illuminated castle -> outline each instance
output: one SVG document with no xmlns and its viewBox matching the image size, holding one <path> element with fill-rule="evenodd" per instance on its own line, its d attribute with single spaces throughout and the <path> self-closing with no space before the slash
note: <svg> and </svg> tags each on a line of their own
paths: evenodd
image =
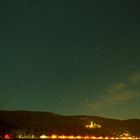
<svg viewBox="0 0 140 140">
<path fill-rule="evenodd" d="M 101 125 L 99 124 L 93 123 L 93 121 L 91 121 L 90 125 L 87 125 L 84 127 L 93 129 L 97 128 L 101 128 Z"/>
</svg>

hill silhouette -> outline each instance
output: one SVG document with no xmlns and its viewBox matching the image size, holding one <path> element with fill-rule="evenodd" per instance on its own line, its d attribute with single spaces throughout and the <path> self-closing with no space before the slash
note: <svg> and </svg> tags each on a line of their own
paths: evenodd
<svg viewBox="0 0 140 140">
<path fill-rule="evenodd" d="M 9 133 L 13 135 L 13 136 L 19 134 L 33 134 L 37 136 L 41 135 L 42 134 L 50 135 L 54 134 L 61 135 L 63 134 L 68 135 L 87 135 L 104 136 L 108 135 L 109 136 L 113 136 L 122 135 L 123 133 L 127 133 L 130 135 L 140 136 L 140 119 L 136 119 L 122 120 L 112 119 L 95 116 L 79 116 L 81 115 L 73 116 L 66 116 L 53 113 L 49 112 L 43 112 L 23 111 L 0 111 L 0 135 L 5 135 L 3 134 Z M 93 123 L 100 124 L 102 128 L 96 128 L 92 129 L 84 127 L 88 124 L 90 124 L 91 120 Z"/>
</svg>

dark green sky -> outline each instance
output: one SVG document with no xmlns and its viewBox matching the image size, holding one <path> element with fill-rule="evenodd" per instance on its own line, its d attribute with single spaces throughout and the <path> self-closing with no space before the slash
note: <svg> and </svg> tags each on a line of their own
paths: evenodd
<svg viewBox="0 0 140 140">
<path fill-rule="evenodd" d="M 76 114 L 95 115 L 100 115 L 106 117 L 110 117 L 123 119 L 128 118 L 140 118 L 140 113 L 139 109 L 140 103 L 140 33 L 140 1 L 132 0 L 118 0 L 114 2 L 114 0 L 29 0 L 1 0 L 0 3 L 0 84 L 0 109 L 7 110 L 24 110 L 47 111 L 70 115 Z"/>
</svg>

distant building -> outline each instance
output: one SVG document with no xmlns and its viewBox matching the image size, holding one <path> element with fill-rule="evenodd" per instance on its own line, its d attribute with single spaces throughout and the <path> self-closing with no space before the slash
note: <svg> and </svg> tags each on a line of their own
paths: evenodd
<svg viewBox="0 0 140 140">
<path fill-rule="evenodd" d="M 93 123 L 93 121 L 91 121 L 90 125 L 87 125 L 84 127 L 93 129 L 97 128 L 101 128 L 101 125 L 99 124 Z"/>
</svg>

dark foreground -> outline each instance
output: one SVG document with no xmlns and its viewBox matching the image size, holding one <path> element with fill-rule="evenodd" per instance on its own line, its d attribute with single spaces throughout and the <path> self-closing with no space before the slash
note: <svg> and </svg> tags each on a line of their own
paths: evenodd
<svg viewBox="0 0 140 140">
<path fill-rule="evenodd" d="M 137 137 L 133 138 L 126 138 L 122 137 L 124 138 L 98 138 L 93 140 L 139 140 L 140 140 L 140 138 Z M 20 139 L 14 138 L 16 139 L 8 139 L 11 140 L 42 140 L 40 139 Z M 71 139 L 74 140 L 84 140 L 82 139 Z M 0 140 L 8 140 L 6 139 L 0 138 Z M 58 139 L 60 138 L 56 139 L 54 140 L 62 140 L 64 139 Z M 45 140 L 53 140 L 51 139 L 42 139 Z M 88 140 L 92 140 L 93 139 L 86 139 Z M 66 139 L 64 140 L 69 140 L 70 139 Z"/>
</svg>

